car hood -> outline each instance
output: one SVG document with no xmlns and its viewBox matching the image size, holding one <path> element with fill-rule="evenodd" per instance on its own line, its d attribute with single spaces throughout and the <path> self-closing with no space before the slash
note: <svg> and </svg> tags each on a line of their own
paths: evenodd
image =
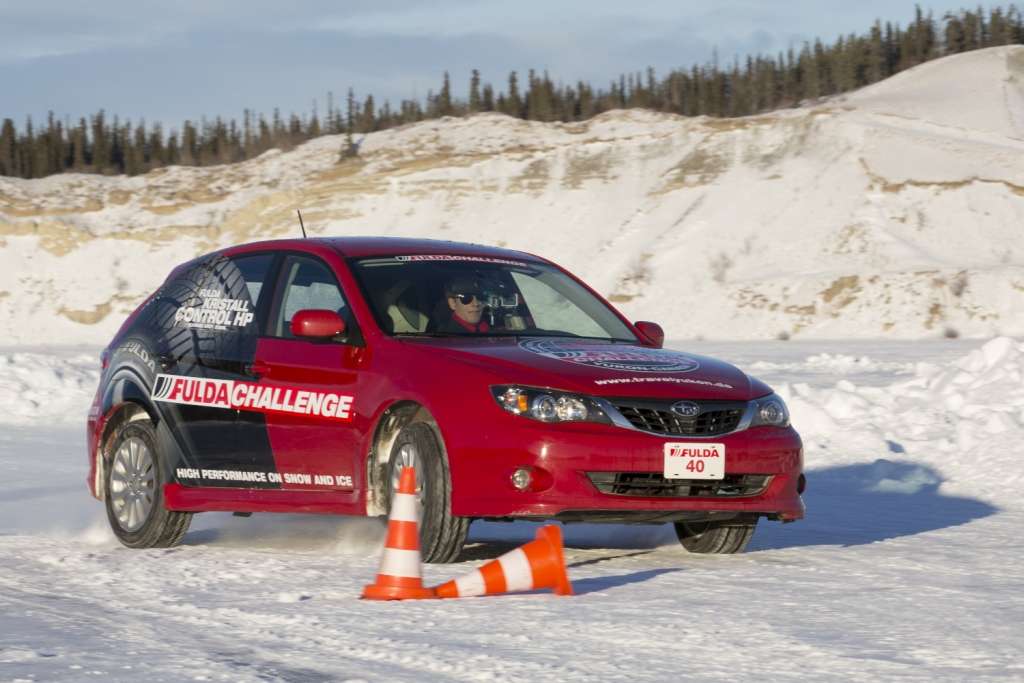
<svg viewBox="0 0 1024 683">
<path fill-rule="evenodd" d="M 732 365 L 713 358 L 672 350 L 657 349 L 631 344 L 564 338 L 459 337 L 455 338 L 423 338 L 402 340 L 421 348 L 435 358 L 440 356 L 462 364 L 469 364 L 494 376 L 495 383 L 540 386 L 600 396 L 682 399 L 748 400 L 770 393 L 770 388 Z"/>
</svg>

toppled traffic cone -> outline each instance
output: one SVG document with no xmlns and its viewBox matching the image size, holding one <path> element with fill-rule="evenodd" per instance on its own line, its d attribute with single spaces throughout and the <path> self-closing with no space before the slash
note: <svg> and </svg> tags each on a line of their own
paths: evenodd
<svg viewBox="0 0 1024 683">
<path fill-rule="evenodd" d="M 376 583 L 365 587 L 362 595 L 362 599 L 391 600 L 436 598 L 435 590 L 424 588 L 422 583 L 418 525 L 418 507 L 415 495 L 415 469 L 410 466 L 402 469 L 398 491 L 393 494 L 388 525 L 388 531 Z"/>
<path fill-rule="evenodd" d="M 535 540 L 507 553 L 464 576 L 436 587 L 437 597 L 444 598 L 466 597 L 551 588 L 557 595 L 572 595 L 572 588 L 567 575 L 564 556 L 561 529 L 554 525 L 547 525 L 538 530 Z"/>
</svg>

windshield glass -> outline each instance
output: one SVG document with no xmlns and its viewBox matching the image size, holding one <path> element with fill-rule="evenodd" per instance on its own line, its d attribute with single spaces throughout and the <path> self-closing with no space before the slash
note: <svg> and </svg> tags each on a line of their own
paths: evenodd
<svg viewBox="0 0 1024 683">
<path fill-rule="evenodd" d="M 487 257 L 437 255 L 399 256 L 351 259 L 352 268 L 382 329 L 393 335 L 565 336 L 635 342 L 636 338 L 616 314 L 574 280 L 556 268 L 539 263 Z"/>
</svg>

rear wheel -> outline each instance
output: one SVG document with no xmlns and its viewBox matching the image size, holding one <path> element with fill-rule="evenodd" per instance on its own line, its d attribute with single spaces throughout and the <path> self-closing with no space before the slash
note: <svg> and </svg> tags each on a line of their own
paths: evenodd
<svg viewBox="0 0 1024 683">
<path fill-rule="evenodd" d="M 398 488 L 402 467 L 411 466 L 415 468 L 416 480 L 416 493 L 419 504 L 420 547 L 423 561 L 429 563 L 442 563 L 454 561 L 463 549 L 471 519 L 451 515 L 451 485 L 449 471 L 435 431 L 426 423 L 419 422 L 404 426 L 393 444 L 389 461 L 388 510 L 393 494 Z"/>
<path fill-rule="evenodd" d="M 163 503 L 163 471 L 161 456 L 156 446 L 155 432 L 151 422 L 146 419 L 126 423 L 114 437 L 105 468 L 106 511 L 111 528 L 123 545 L 134 548 L 170 547 L 179 544 L 188 529 L 193 514 L 166 510 Z"/>
<path fill-rule="evenodd" d="M 752 537 L 757 523 L 757 519 L 753 521 L 741 520 L 710 521 L 683 521 L 675 523 L 675 531 L 680 542 L 689 552 L 704 554 L 731 554 L 740 553 L 744 551 Z"/>
</svg>

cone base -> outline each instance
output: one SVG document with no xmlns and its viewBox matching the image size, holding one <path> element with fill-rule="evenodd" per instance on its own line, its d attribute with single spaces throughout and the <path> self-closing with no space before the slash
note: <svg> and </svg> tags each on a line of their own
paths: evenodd
<svg viewBox="0 0 1024 683">
<path fill-rule="evenodd" d="M 361 599 L 383 600 L 424 599 L 431 599 L 437 597 L 435 590 L 431 588 L 417 588 L 393 586 L 384 586 L 374 584 L 365 586 Z"/>
<path fill-rule="evenodd" d="M 450 598 L 457 598 L 461 597 L 459 594 L 458 588 L 455 581 L 449 581 L 432 589 L 436 592 L 436 597 L 443 599 Z"/>
</svg>

